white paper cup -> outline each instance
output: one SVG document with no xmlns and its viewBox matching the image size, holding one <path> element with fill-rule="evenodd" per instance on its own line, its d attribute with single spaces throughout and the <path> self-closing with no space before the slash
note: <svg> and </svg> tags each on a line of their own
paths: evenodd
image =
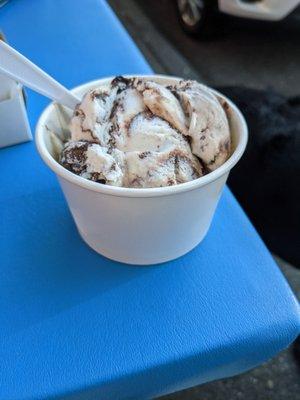
<svg viewBox="0 0 300 400">
<path fill-rule="evenodd" d="M 53 103 L 46 108 L 39 119 L 36 130 L 36 144 L 41 157 L 57 176 L 80 234 L 84 241 L 97 252 L 111 259 L 124 263 L 144 265 L 160 263 L 175 259 L 190 251 L 202 241 L 208 230 L 218 202 L 230 170 L 238 161 L 244 152 L 247 141 L 247 128 L 244 118 L 236 106 L 228 99 L 217 92 L 212 91 L 218 96 L 224 99 L 229 104 L 228 113 L 233 145 L 233 151 L 231 157 L 219 168 L 205 176 L 190 182 L 168 187 L 139 189 L 135 188 L 123 188 L 99 184 L 85 179 L 72 173 L 60 165 L 56 160 L 55 150 L 49 137 L 49 129 L 60 135 L 65 135 L 63 127 L 70 116 L 70 112 L 62 108 L 63 113 L 59 112 Z M 93 88 L 108 84 L 112 78 L 107 78 L 83 84 L 72 91 L 80 97 L 89 90 Z M 160 82 L 170 84 L 174 83 L 178 78 L 154 75 L 146 78 Z"/>
</svg>

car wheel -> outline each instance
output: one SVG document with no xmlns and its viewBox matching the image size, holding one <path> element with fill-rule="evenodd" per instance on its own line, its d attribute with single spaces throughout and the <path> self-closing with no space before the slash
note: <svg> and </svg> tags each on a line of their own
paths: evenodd
<svg viewBox="0 0 300 400">
<path fill-rule="evenodd" d="M 177 8 L 180 22 L 183 28 L 188 34 L 196 36 L 210 36 L 216 32 L 217 25 L 216 20 L 216 6 L 217 2 L 212 0 L 177 0 Z"/>
</svg>

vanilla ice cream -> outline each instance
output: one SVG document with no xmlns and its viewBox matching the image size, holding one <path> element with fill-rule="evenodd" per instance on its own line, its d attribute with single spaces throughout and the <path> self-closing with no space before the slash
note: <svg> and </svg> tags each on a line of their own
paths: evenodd
<svg viewBox="0 0 300 400">
<path fill-rule="evenodd" d="M 204 86 L 192 81 L 179 81 L 177 85 L 167 86 L 143 79 L 116 77 L 108 86 L 92 90 L 85 95 L 82 101 L 76 108 L 70 124 L 71 138 L 65 145 L 61 154 L 61 164 L 69 170 L 85 178 L 104 184 L 117 186 L 141 188 L 175 185 L 196 179 L 222 165 L 230 155 L 230 131 L 226 114 L 216 96 Z"/>
</svg>

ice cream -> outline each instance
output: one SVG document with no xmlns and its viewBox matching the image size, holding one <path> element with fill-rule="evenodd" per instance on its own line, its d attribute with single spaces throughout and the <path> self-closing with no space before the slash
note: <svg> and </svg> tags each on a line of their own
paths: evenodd
<svg viewBox="0 0 300 400">
<path fill-rule="evenodd" d="M 69 170 L 85 178 L 104 184 L 117 186 L 141 188 L 168 186 L 188 182 L 214 170 L 226 161 L 230 153 L 230 131 L 226 114 L 216 96 L 204 86 L 192 81 L 180 81 L 175 85 L 167 86 L 143 79 L 116 77 L 108 86 L 95 89 L 87 93 L 75 110 L 70 125 L 71 138 L 65 145 L 61 155 L 61 164 Z"/>
</svg>

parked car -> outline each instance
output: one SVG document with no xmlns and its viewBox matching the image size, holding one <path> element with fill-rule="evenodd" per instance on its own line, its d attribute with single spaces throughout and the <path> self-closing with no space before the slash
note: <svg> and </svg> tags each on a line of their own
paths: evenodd
<svg viewBox="0 0 300 400">
<path fill-rule="evenodd" d="M 208 34 L 215 30 L 217 23 L 215 19 L 217 13 L 220 12 L 231 15 L 244 18 L 249 18 L 262 20 L 277 21 L 283 19 L 300 5 L 300 0 L 177 0 L 177 5 L 180 21 L 185 31 L 191 34 Z"/>
</svg>

